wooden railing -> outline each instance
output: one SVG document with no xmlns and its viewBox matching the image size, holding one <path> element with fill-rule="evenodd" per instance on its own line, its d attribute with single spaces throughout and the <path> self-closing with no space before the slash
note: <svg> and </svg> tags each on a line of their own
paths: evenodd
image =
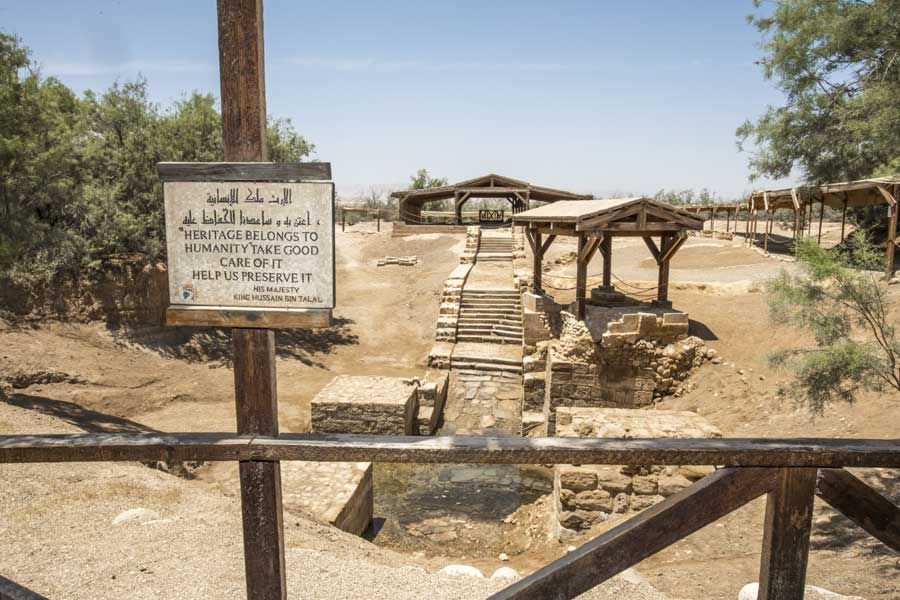
<svg viewBox="0 0 900 600">
<path fill-rule="evenodd" d="M 0 436 L 0 463 L 108 461 L 355 461 L 408 463 L 599 464 L 646 466 L 657 465 L 718 465 L 717 471 L 490 597 L 494 600 L 571 599 L 762 495 L 767 495 L 758 600 L 802 600 L 815 494 L 895 551 L 900 552 L 900 509 L 843 467 L 900 468 L 900 441 L 852 439 L 638 439 L 435 437 L 284 434 L 276 437 L 246 436 L 224 433 L 185 433 L 181 434 L 97 434 Z M 250 598 L 270 598 L 247 589 Z M 271 523 L 271 515 L 257 515 Z"/>
</svg>

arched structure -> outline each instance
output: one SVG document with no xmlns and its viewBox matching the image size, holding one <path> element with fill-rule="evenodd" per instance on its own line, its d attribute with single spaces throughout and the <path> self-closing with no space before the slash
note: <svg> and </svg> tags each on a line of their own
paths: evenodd
<svg viewBox="0 0 900 600">
<path fill-rule="evenodd" d="M 406 190 L 394 192 L 391 196 L 398 199 L 399 214 L 402 221 L 408 224 L 422 223 L 422 209 L 425 204 L 436 201 L 453 199 L 454 203 L 454 220 L 456 224 L 462 224 L 462 208 L 469 200 L 475 198 L 499 198 L 509 200 L 511 207 L 511 213 L 516 214 L 529 209 L 532 201 L 553 202 L 564 200 L 589 200 L 594 198 L 590 195 L 582 195 L 561 190 L 533 185 L 528 182 L 494 174 L 489 174 L 483 176 L 446 186 L 416 190 Z"/>
</svg>

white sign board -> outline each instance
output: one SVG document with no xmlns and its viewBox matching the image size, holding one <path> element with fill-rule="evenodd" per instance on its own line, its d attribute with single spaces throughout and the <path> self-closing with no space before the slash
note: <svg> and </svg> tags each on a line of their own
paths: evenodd
<svg viewBox="0 0 900 600">
<path fill-rule="evenodd" d="M 269 309 L 334 308 L 334 186 L 332 182 L 318 182 L 166 181 L 164 185 L 165 213 L 170 301 L 172 305 Z"/>
</svg>

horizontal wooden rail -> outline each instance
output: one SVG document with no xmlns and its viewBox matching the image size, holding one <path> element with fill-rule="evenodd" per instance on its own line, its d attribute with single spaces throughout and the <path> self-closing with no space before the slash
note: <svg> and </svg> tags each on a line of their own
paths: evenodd
<svg viewBox="0 0 900 600">
<path fill-rule="evenodd" d="M 113 433 L 109 434 L 14 435 L 0 436 L 0 463 L 107 461 L 230 461 L 241 460 L 358 461 L 410 463 L 575 464 L 692 465 L 786 467 L 873 467 L 900 468 L 900 440 L 850 439 L 644 439 L 386 436 L 327 434 L 282 434 L 276 437 L 242 436 L 230 433 Z"/>
</svg>

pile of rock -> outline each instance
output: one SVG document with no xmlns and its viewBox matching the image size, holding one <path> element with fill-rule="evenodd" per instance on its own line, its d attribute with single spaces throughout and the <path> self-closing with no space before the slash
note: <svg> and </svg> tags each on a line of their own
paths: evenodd
<svg viewBox="0 0 900 600">
<path fill-rule="evenodd" d="M 387 256 L 384 258 L 377 261 L 377 266 L 380 267 L 391 265 L 406 266 L 415 266 L 418 261 L 418 256 L 407 256 L 399 257 Z"/>
</svg>

